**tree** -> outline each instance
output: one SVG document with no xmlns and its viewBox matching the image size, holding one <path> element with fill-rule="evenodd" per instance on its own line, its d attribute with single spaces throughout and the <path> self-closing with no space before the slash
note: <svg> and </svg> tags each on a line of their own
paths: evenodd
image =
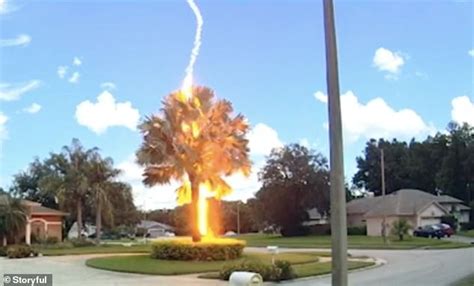
<svg viewBox="0 0 474 286">
<path fill-rule="evenodd" d="M 3 239 L 2 245 L 5 246 L 7 242 L 7 235 L 14 235 L 20 232 L 25 227 L 27 219 L 27 212 L 26 208 L 22 205 L 20 199 L 11 197 L 9 194 L 0 194 L 0 235 Z M 19 243 L 16 240 L 15 243 Z"/>
<path fill-rule="evenodd" d="M 78 139 L 73 139 L 71 146 L 64 146 L 61 154 L 51 154 L 51 157 L 44 163 L 51 169 L 47 176 L 41 178 L 39 186 L 49 192 L 53 192 L 59 198 L 59 202 L 62 208 L 75 213 L 78 227 L 78 238 L 80 238 L 83 227 L 83 211 L 87 198 L 90 194 L 90 181 L 87 175 L 90 161 L 92 156 L 97 152 L 98 148 L 86 149 L 83 147 Z"/>
<path fill-rule="evenodd" d="M 191 203 L 192 222 L 192 235 L 193 241 L 200 241 L 201 237 L 197 226 L 198 210 L 197 205 L 201 184 L 208 184 L 215 198 L 219 199 L 231 192 L 230 186 L 222 179 L 222 175 L 229 175 L 240 171 L 247 175 L 250 171 L 250 161 L 248 157 L 248 141 L 245 137 L 249 127 L 246 121 L 242 115 L 232 116 L 232 104 L 225 100 L 214 100 L 214 93 L 211 89 L 204 87 L 193 87 L 191 100 L 185 99 L 180 90 L 165 97 L 161 114 L 149 117 L 138 127 L 143 135 L 143 141 L 137 153 L 138 162 L 145 167 L 144 176 L 144 183 L 149 186 L 153 186 L 157 184 L 167 184 L 174 180 L 182 182 L 182 186 L 176 190 L 181 203 Z"/>
<path fill-rule="evenodd" d="M 297 235 L 302 233 L 302 222 L 308 219 L 307 210 L 316 207 L 321 214 L 329 211 L 329 172 L 327 164 L 327 159 L 320 154 L 306 148 L 297 144 L 292 144 L 279 149 L 274 149 L 267 159 L 266 164 L 259 175 L 259 179 L 262 183 L 261 189 L 257 192 L 256 197 L 259 202 L 261 211 L 266 222 L 281 227 L 283 235 Z"/>
<path fill-rule="evenodd" d="M 102 227 L 102 216 L 105 214 L 109 219 L 113 220 L 113 207 L 111 197 L 116 196 L 115 192 L 119 189 L 114 189 L 113 179 L 120 174 L 120 170 L 114 168 L 112 158 L 107 158 L 103 159 L 98 153 L 94 153 L 90 160 L 87 174 L 89 182 L 92 202 L 95 206 L 96 224 L 96 243 L 100 244 L 101 231 Z"/>
<path fill-rule="evenodd" d="M 408 232 L 412 227 L 405 218 L 400 218 L 392 223 L 392 228 L 391 230 L 392 234 L 398 236 L 400 241 L 402 241 L 405 235 L 408 235 Z"/>
</svg>

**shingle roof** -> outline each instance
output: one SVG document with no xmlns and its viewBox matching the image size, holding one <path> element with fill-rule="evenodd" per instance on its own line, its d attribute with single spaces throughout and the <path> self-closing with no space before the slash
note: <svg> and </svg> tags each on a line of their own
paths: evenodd
<svg viewBox="0 0 474 286">
<path fill-rule="evenodd" d="M 31 211 L 32 215 L 39 214 L 47 214 L 65 216 L 69 214 L 58 210 L 57 210 L 49 208 L 39 205 L 34 205 L 31 207 Z"/>
<path fill-rule="evenodd" d="M 347 204 L 347 214 L 364 214 L 364 216 L 369 217 L 385 215 L 414 215 L 420 211 L 431 203 L 436 203 L 441 207 L 438 203 L 452 202 L 455 203 L 462 203 L 462 201 L 452 197 L 444 195 L 442 196 L 435 196 L 429 193 L 413 189 L 402 189 L 382 197 L 376 197 L 353 200 Z M 462 205 L 461 205 L 463 208 L 468 208 Z"/>
</svg>

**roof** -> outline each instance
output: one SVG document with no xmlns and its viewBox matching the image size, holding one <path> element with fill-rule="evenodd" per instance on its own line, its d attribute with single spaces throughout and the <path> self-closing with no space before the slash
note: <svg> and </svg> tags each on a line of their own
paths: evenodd
<svg viewBox="0 0 474 286">
<path fill-rule="evenodd" d="M 436 196 L 420 190 L 412 189 L 402 189 L 382 197 L 376 197 L 357 199 L 352 201 L 347 204 L 347 214 L 364 214 L 365 217 L 371 217 L 385 215 L 414 215 L 421 211 L 429 205 L 434 203 L 443 210 L 447 212 L 440 203 L 450 202 L 453 203 L 459 203 L 463 209 L 468 207 L 461 205 L 462 201 L 452 197 L 444 195 L 442 196 Z"/>
<path fill-rule="evenodd" d="M 135 227 L 142 228 L 150 229 L 155 228 L 162 228 L 168 230 L 173 230 L 173 227 L 169 226 L 169 225 L 154 221 L 148 220 L 141 220 L 140 223 Z"/>
<path fill-rule="evenodd" d="M 38 215 L 42 214 L 46 215 L 52 215 L 65 216 L 69 214 L 58 210 L 57 210 L 45 207 L 38 204 L 39 205 L 35 205 L 31 206 L 31 215 Z"/>
</svg>

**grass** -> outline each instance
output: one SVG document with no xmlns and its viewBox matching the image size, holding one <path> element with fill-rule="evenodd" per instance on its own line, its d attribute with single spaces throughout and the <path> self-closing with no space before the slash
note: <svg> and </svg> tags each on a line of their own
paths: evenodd
<svg viewBox="0 0 474 286">
<path fill-rule="evenodd" d="M 142 244 L 144 245 L 134 245 L 130 246 L 116 245 L 110 245 L 90 246 L 84 247 L 62 248 L 39 248 L 40 253 L 46 256 L 74 255 L 89 254 L 95 254 L 118 253 L 151 253 L 151 245 Z"/>
<path fill-rule="evenodd" d="M 474 228 L 473 230 L 463 231 L 458 232 L 457 234 L 463 236 L 474 238 Z"/>
<path fill-rule="evenodd" d="M 310 263 L 294 265 L 294 269 L 297 276 L 299 278 L 327 274 L 331 272 L 331 262 L 325 262 L 321 263 L 314 262 Z M 375 264 L 372 262 L 350 261 L 348 261 L 348 267 L 350 271 L 356 269 L 370 266 Z"/>
<path fill-rule="evenodd" d="M 158 275 L 173 275 L 219 271 L 226 263 L 238 262 L 244 260 L 258 260 L 264 263 L 271 263 L 271 255 L 264 253 L 247 253 L 242 258 L 230 261 L 213 261 L 209 262 L 160 260 L 152 258 L 148 255 L 120 256 L 93 258 L 86 261 L 86 265 L 92 267 L 107 270 L 123 272 Z M 277 259 L 286 260 L 290 261 L 293 265 L 300 265 L 317 262 L 318 257 L 317 253 L 281 253 L 276 256 Z"/>
<path fill-rule="evenodd" d="M 389 244 L 385 245 L 381 237 L 361 236 L 348 236 L 348 240 L 349 248 L 370 249 L 412 249 L 419 248 L 436 249 L 455 248 L 468 247 L 471 245 L 463 243 L 434 239 L 415 237 L 407 237 L 402 241 L 400 241 L 396 238 L 392 237 Z M 264 247 L 270 245 L 275 245 L 288 248 L 331 248 L 331 236 L 317 236 L 287 237 L 283 237 L 279 235 L 249 234 L 240 236 L 239 239 L 245 240 L 247 242 L 247 246 L 260 247 Z"/>
<path fill-rule="evenodd" d="M 474 285 L 474 274 L 472 274 L 468 276 L 450 285 L 453 286 L 470 286 Z"/>
</svg>

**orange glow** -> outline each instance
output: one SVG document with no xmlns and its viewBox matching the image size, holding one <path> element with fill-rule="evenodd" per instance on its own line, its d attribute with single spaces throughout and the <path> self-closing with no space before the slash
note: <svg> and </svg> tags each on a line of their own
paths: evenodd
<svg viewBox="0 0 474 286">
<path fill-rule="evenodd" d="M 198 202 L 198 228 L 200 233 L 203 237 L 212 238 L 213 236 L 212 232 L 209 225 L 209 205 L 208 198 L 212 197 L 212 194 L 209 188 L 209 184 L 200 184 L 200 190 Z"/>
</svg>

